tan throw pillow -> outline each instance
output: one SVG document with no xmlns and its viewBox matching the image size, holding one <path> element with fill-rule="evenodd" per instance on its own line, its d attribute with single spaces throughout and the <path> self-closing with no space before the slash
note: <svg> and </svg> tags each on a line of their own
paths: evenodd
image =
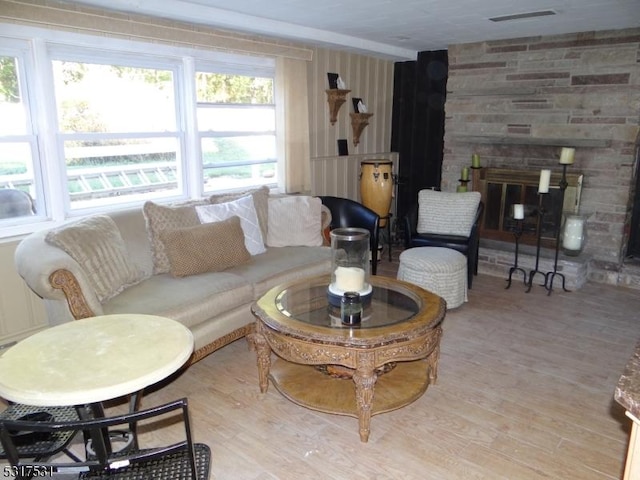
<svg viewBox="0 0 640 480">
<path fill-rule="evenodd" d="M 154 274 L 168 273 L 170 269 L 169 261 L 165 252 L 165 246 L 159 234 L 166 229 L 172 229 L 185 228 L 201 224 L 195 209 L 195 205 L 207 204 L 207 201 L 190 202 L 189 204 L 172 206 L 163 206 L 147 200 L 143 207 L 143 211 L 146 223 L 147 232 L 151 246 L 154 269 Z"/>
<path fill-rule="evenodd" d="M 142 274 L 133 265 L 129 258 L 121 234 L 116 225 L 110 217 L 105 215 L 96 215 L 72 224 L 60 227 L 47 233 L 46 241 L 55 246 L 62 249 L 81 265 L 94 289 L 99 301 L 103 302 L 113 297 L 128 287 L 137 283 L 142 280 Z"/>
<path fill-rule="evenodd" d="M 269 187 L 265 186 L 240 192 L 220 194 L 216 194 L 209 197 L 209 202 L 213 204 L 225 203 L 236 200 L 247 195 L 252 195 L 263 239 L 267 239 L 268 221 L 268 209 Z"/>
<path fill-rule="evenodd" d="M 418 192 L 418 210 L 417 233 L 447 234 L 452 235 L 469 236 L 471 231 L 481 196 L 480 192 L 465 192 L 461 193 L 443 192 L 426 189 Z"/>
<path fill-rule="evenodd" d="M 271 247 L 298 246 L 319 246 L 323 245 L 321 213 L 322 205 L 320 198 L 315 197 L 290 195 L 292 196 L 274 197 L 269 198 L 267 245 Z"/>
<path fill-rule="evenodd" d="M 248 262 L 251 256 L 244 245 L 244 236 L 239 217 L 235 216 L 219 222 L 214 222 L 186 228 L 164 230 L 160 233 L 170 265 L 170 273 L 176 277 L 183 277 L 208 272 L 219 271 Z"/>
</svg>

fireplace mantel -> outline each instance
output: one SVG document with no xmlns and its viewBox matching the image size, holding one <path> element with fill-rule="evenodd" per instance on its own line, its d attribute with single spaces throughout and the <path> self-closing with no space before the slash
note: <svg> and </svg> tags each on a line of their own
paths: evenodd
<svg viewBox="0 0 640 480">
<path fill-rule="evenodd" d="M 611 140 L 599 139 L 579 139 L 522 137 L 491 135 L 454 135 L 450 138 L 455 141 L 463 143 L 467 143 L 489 145 L 513 145 L 536 146 L 567 147 L 594 148 L 608 148 L 611 144 Z"/>
</svg>

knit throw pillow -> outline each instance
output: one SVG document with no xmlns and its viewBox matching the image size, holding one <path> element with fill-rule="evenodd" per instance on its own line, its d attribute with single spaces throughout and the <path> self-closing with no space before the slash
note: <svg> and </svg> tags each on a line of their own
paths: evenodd
<svg viewBox="0 0 640 480">
<path fill-rule="evenodd" d="M 154 274 L 168 273 L 170 269 L 169 261 L 165 251 L 165 247 L 160 235 L 163 230 L 170 229 L 184 228 L 201 224 L 195 209 L 195 205 L 209 203 L 205 200 L 181 205 L 171 206 L 160 205 L 150 201 L 146 202 L 143 207 L 143 212 L 145 219 L 148 237 L 151 245 L 152 255 L 154 266 Z"/>
<path fill-rule="evenodd" d="M 244 236 L 239 217 L 234 216 L 219 222 L 213 222 L 185 228 L 163 230 L 160 234 L 170 265 L 170 273 L 176 277 L 182 277 L 209 272 L 220 271 L 246 263 L 250 260 L 251 256 L 244 245 Z"/>
</svg>

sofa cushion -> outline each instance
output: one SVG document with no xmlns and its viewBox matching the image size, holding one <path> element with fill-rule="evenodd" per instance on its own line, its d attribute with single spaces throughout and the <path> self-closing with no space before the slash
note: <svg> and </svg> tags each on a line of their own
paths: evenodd
<svg viewBox="0 0 640 480">
<path fill-rule="evenodd" d="M 429 189 L 425 189 L 418 192 L 418 216 L 416 229 L 418 233 L 424 233 L 458 235 L 469 237 L 481 197 L 480 192 L 470 192 L 458 193 L 434 191 Z"/>
<path fill-rule="evenodd" d="M 47 242 L 62 249 L 81 265 L 100 302 L 104 302 L 142 279 L 142 273 L 134 267 L 128 255 L 120 232 L 111 218 L 105 215 L 96 215 L 71 224 L 49 231 L 45 238 Z"/>
<path fill-rule="evenodd" d="M 244 232 L 244 238 L 240 241 L 244 241 L 244 245 L 251 255 L 258 255 L 266 251 L 261 231 L 252 196 L 248 195 L 236 200 L 217 204 L 205 205 L 196 207 L 196 211 L 200 220 L 202 223 L 215 222 L 227 219 L 233 216 L 239 217 L 242 232 Z"/>
<path fill-rule="evenodd" d="M 319 246 L 323 245 L 321 216 L 322 204 L 320 198 L 307 196 L 284 196 L 269 198 L 269 210 L 267 240 L 267 246 L 272 247 L 301 246 Z"/>
<path fill-rule="evenodd" d="M 221 271 L 233 266 L 239 265 L 249 261 L 251 257 L 244 245 L 244 236 L 239 217 L 234 216 L 225 220 L 179 229 L 168 229 L 160 232 L 160 236 L 164 244 L 166 253 L 170 263 L 170 271 L 173 276 L 182 277 L 208 272 Z"/>
<path fill-rule="evenodd" d="M 104 314 L 127 313 L 141 313 L 164 316 L 178 321 L 189 328 L 205 321 L 215 321 L 215 317 L 226 312 L 253 302 L 253 288 L 241 277 L 225 271 L 205 273 L 201 275 L 177 278 L 167 274 L 155 275 L 115 296 L 103 305 Z"/>
<path fill-rule="evenodd" d="M 253 199 L 263 239 L 265 241 L 267 237 L 268 221 L 268 209 L 269 187 L 263 185 L 262 187 L 251 189 L 245 191 L 232 193 L 216 194 L 209 196 L 209 203 L 214 204 L 229 202 L 238 199 L 247 195 L 251 195 Z"/>
<path fill-rule="evenodd" d="M 206 200 L 198 202 L 192 202 L 184 205 L 168 206 L 160 205 L 150 201 L 144 202 L 143 211 L 147 228 L 147 232 L 151 246 L 154 266 L 154 274 L 166 273 L 170 271 L 170 263 L 165 251 L 165 246 L 160 236 L 160 232 L 167 229 L 175 229 L 195 226 L 200 224 L 195 208 L 195 204 L 207 204 Z"/>
<path fill-rule="evenodd" d="M 246 283 L 254 285 L 254 300 L 256 300 L 271 288 L 282 283 L 313 275 L 328 274 L 327 281 L 330 281 L 331 263 L 331 249 L 327 247 L 313 247 L 295 246 L 297 247 L 268 248 L 266 253 L 253 258 L 252 263 L 232 268 L 226 271 L 243 278 Z"/>
</svg>

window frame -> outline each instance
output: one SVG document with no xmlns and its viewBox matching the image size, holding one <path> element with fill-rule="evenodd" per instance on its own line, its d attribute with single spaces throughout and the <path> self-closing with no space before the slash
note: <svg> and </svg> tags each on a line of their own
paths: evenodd
<svg viewBox="0 0 640 480">
<path fill-rule="evenodd" d="M 166 69 L 169 64 L 175 71 L 176 132 L 163 132 L 163 136 L 175 136 L 179 142 L 178 160 L 183 188 L 181 194 L 153 197 L 156 202 L 166 203 L 202 197 L 204 193 L 204 176 L 197 120 L 195 72 L 204 70 L 219 73 L 272 77 L 275 91 L 276 77 L 275 58 L 233 53 L 167 44 L 98 36 L 33 27 L 0 23 L 0 52 L 6 51 L 11 44 L 21 45 L 25 71 L 24 80 L 29 101 L 28 110 L 37 147 L 33 154 L 34 168 L 40 179 L 37 194 L 38 210 L 45 213 L 31 217 L 17 217 L 9 222 L 0 222 L 0 239 L 25 234 L 85 215 L 127 208 L 140 207 L 145 199 L 120 202 L 109 205 L 70 209 L 70 198 L 67 191 L 64 155 L 64 140 L 74 135 L 76 139 L 82 134 L 65 134 L 58 129 L 52 60 L 77 61 L 116 65 L 120 62 L 131 62 L 133 67 Z M 281 133 L 275 128 L 276 142 Z M 6 141 L 8 137 L 0 135 L 0 140 Z M 276 159 L 277 166 L 283 160 Z M 214 192 L 230 191 L 221 189 Z"/>
<path fill-rule="evenodd" d="M 195 105 L 196 118 L 198 109 L 203 107 L 208 108 L 212 108 L 221 107 L 233 109 L 263 108 L 266 110 L 272 110 L 274 115 L 274 123 L 273 130 L 261 131 L 239 131 L 235 130 L 223 131 L 202 130 L 198 129 L 197 133 L 198 137 L 198 151 L 202 170 L 204 176 L 204 170 L 203 155 L 201 147 L 203 138 L 223 138 L 247 136 L 274 135 L 276 144 L 276 153 L 278 140 L 277 119 L 278 111 L 276 107 L 276 86 L 275 65 L 271 71 L 257 68 L 249 71 L 245 68 L 231 67 L 227 66 L 225 69 L 221 69 L 217 66 L 209 62 L 195 62 L 193 79 L 197 73 L 210 73 L 230 75 L 259 77 L 272 79 L 272 95 L 273 103 L 263 104 L 226 103 L 216 102 L 199 102 L 196 94 Z M 276 172 L 278 169 L 278 159 L 276 158 L 275 164 Z M 206 194 L 213 194 L 216 190 L 208 190 Z M 266 183 L 270 185 L 275 185 L 275 181 Z M 203 177 L 202 187 L 204 193 L 204 179 Z M 238 188 L 248 188 L 246 186 Z"/>
</svg>

